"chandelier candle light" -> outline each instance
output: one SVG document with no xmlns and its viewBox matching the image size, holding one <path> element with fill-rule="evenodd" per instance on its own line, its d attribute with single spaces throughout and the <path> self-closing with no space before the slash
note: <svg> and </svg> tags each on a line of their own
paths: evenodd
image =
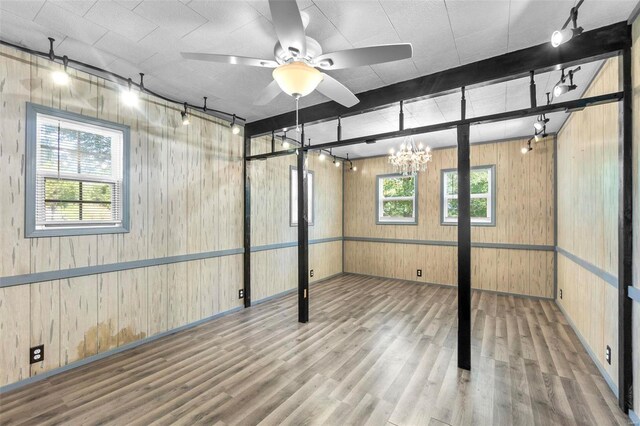
<svg viewBox="0 0 640 426">
<path fill-rule="evenodd" d="M 394 171 L 405 176 L 410 175 L 414 175 L 421 171 L 427 171 L 427 162 L 431 161 L 432 156 L 430 147 L 424 147 L 421 142 L 417 147 L 413 138 L 414 137 L 406 137 L 397 152 L 392 147 L 388 159 L 389 163 L 394 167 Z"/>
</svg>

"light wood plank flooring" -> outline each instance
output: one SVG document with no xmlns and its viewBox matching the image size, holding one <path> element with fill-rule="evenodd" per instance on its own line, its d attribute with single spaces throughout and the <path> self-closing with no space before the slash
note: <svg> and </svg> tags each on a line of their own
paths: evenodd
<svg viewBox="0 0 640 426">
<path fill-rule="evenodd" d="M 1 396 L 2 424 L 227 424 L 428 425 L 627 424 L 628 420 L 617 407 L 616 400 L 554 302 L 473 292 L 473 366 L 471 372 L 456 369 L 456 289 L 351 275 L 345 275 L 311 287 L 311 323 L 298 325 L 296 295 L 279 298 L 74 370 Z"/>
</svg>

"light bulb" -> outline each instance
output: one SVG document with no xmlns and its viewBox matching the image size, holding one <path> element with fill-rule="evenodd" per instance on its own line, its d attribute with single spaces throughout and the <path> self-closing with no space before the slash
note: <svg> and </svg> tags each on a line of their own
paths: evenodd
<svg viewBox="0 0 640 426">
<path fill-rule="evenodd" d="M 394 147 L 393 149 L 392 147 L 389 151 L 389 154 L 392 155 L 395 153 Z"/>
<path fill-rule="evenodd" d="M 357 171 L 357 166 L 354 166 L 353 169 L 354 172 Z"/>
<path fill-rule="evenodd" d="M 185 126 L 189 125 L 190 123 L 189 115 L 185 112 L 181 112 L 182 120 L 182 124 Z"/>
<path fill-rule="evenodd" d="M 69 84 L 70 80 L 70 78 L 68 74 L 64 71 L 58 70 L 59 71 L 54 71 L 52 74 L 53 83 L 59 86 L 65 86 Z"/>
<path fill-rule="evenodd" d="M 326 157 L 326 155 L 322 152 L 320 152 L 318 158 L 320 161 L 324 161 Z"/>
<path fill-rule="evenodd" d="M 285 148 L 289 148 L 290 146 L 289 142 L 285 140 L 285 141 L 282 142 L 282 147 Z"/>
<path fill-rule="evenodd" d="M 130 89 L 123 89 L 121 92 L 121 98 L 122 102 L 129 106 L 137 106 L 138 102 L 138 94 Z"/>
<path fill-rule="evenodd" d="M 340 161 L 335 161 L 335 163 L 334 163 L 336 168 L 340 167 Z"/>
<path fill-rule="evenodd" d="M 521 152 L 523 155 L 528 153 L 530 149 L 530 148 L 525 146 L 521 148 Z"/>
<path fill-rule="evenodd" d="M 236 124 L 233 124 L 231 128 L 232 128 L 232 132 L 234 135 L 238 135 L 240 132 L 240 126 Z"/>
</svg>

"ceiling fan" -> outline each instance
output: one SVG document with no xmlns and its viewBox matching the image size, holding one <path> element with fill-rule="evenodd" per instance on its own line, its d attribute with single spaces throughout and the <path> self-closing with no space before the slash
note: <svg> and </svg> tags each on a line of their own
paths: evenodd
<svg viewBox="0 0 640 426">
<path fill-rule="evenodd" d="M 260 94 L 255 101 L 255 105 L 266 105 L 283 91 L 297 100 L 317 89 L 323 95 L 347 107 L 357 104 L 359 100 L 349 89 L 332 77 L 319 70 L 332 70 L 376 64 L 412 58 L 412 47 L 410 43 L 389 44 L 350 49 L 323 54 L 320 44 L 315 40 L 305 35 L 305 29 L 309 21 L 309 15 L 299 10 L 295 0 L 269 0 L 269 5 L 276 34 L 279 40 L 274 47 L 274 60 L 253 58 L 240 56 L 185 52 L 180 53 L 186 59 L 261 67 L 274 69 L 272 74 L 274 79 Z"/>
</svg>

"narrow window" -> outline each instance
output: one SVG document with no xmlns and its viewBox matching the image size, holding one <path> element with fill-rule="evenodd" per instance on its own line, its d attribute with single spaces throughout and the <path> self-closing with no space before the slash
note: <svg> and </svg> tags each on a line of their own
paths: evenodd
<svg viewBox="0 0 640 426">
<path fill-rule="evenodd" d="M 477 225 L 486 225 L 490 226 L 495 225 L 495 166 L 471 167 L 470 176 L 471 201 L 470 208 L 471 223 Z M 442 224 L 457 224 L 458 216 L 458 180 L 457 169 L 442 170 L 442 189 L 441 193 L 442 219 Z"/>
<path fill-rule="evenodd" d="M 377 176 L 377 224 L 417 224 L 417 195 L 416 176 L 406 176 L 396 174 Z"/>
<path fill-rule="evenodd" d="M 128 149 L 129 127 L 54 109 L 29 104 L 27 121 L 28 161 L 27 210 L 26 225 L 27 237 L 128 232 L 128 219 L 125 156 Z"/>
<path fill-rule="evenodd" d="M 291 200 L 290 209 L 290 226 L 297 226 L 298 222 L 298 195 L 297 168 L 291 166 L 290 173 L 290 195 L 291 193 L 290 202 Z M 314 175 L 313 171 L 307 171 L 308 199 L 308 223 L 311 227 L 314 223 Z"/>
</svg>

